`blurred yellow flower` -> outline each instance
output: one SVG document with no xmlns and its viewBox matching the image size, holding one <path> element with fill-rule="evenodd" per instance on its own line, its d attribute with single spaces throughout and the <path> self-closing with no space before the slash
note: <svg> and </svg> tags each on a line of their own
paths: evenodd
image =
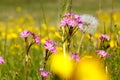
<svg viewBox="0 0 120 80">
<path fill-rule="evenodd" d="M 22 7 L 18 6 L 17 8 L 16 6 L 16 10 L 17 12 L 21 12 L 22 11 Z"/>
<path fill-rule="evenodd" d="M 60 32 L 55 32 L 56 37 L 61 39 L 62 36 L 58 33 Z"/>
<path fill-rule="evenodd" d="M 119 36 L 120 34 L 120 29 L 118 32 Z"/>
<path fill-rule="evenodd" d="M 88 39 L 92 39 L 91 38 L 90 34 L 86 34 L 86 36 Z"/>
<path fill-rule="evenodd" d="M 45 42 L 46 39 L 47 41 L 48 37 L 43 37 L 45 38 L 41 38 L 41 43 L 44 44 Z"/>
<path fill-rule="evenodd" d="M 95 59 L 91 56 L 85 56 L 82 58 L 81 59 L 77 67 L 74 72 L 76 72 L 72 74 L 74 75 L 73 78 L 75 80 L 107 80 L 107 76 L 103 68 L 103 64 L 99 62 L 99 61 Z"/>
<path fill-rule="evenodd" d="M 115 42 L 116 41 L 112 40 L 110 42 L 110 47 L 113 48 L 115 47 Z"/>
<path fill-rule="evenodd" d="M 47 25 L 46 24 L 42 24 L 43 29 L 46 30 L 47 30 Z"/>
<path fill-rule="evenodd" d="M 99 14 L 99 20 L 102 22 L 110 22 L 110 13 L 103 13 Z"/>
<path fill-rule="evenodd" d="M 71 75 L 73 70 L 73 64 L 71 60 L 68 55 L 66 56 L 63 55 L 63 53 L 59 53 L 55 54 L 51 54 L 53 55 L 50 57 L 50 65 L 52 72 L 59 76 L 60 77 L 64 79 L 70 78 Z"/>
<path fill-rule="evenodd" d="M 98 39 L 99 38 L 101 34 L 100 33 L 96 33 L 95 32 L 94 37 Z"/>
<path fill-rule="evenodd" d="M 18 38 L 18 35 L 15 33 L 10 33 L 8 34 L 7 35 L 7 39 L 14 39 Z"/>
</svg>

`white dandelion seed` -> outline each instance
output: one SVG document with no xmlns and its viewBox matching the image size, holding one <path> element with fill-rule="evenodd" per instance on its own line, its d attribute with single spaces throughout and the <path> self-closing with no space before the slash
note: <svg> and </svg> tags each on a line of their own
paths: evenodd
<svg viewBox="0 0 120 80">
<path fill-rule="evenodd" d="M 98 20 L 94 17 L 90 15 L 86 14 L 82 15 L 81 14 L 81 19 L 83 23 L 82 26 L 82 31 L 86 32 L 90 34 L 92 34 L 96 31 L 98 23 Z M 81 27 L 80 28 L 81 30 Z"/>
</svg>

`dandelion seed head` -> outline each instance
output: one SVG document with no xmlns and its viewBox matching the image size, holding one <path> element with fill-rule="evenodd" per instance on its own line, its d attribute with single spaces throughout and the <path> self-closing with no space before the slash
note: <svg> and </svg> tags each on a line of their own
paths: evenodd
<svg viewBox="0 0 120 80">
<path fill-rule="evenodd" d="M 86 14 L 82 15 L 81 14 L 81 18 L 83 25 L 81 26 L 83 26 L 82 30 L 88 32 L 89 34 L 93 34 L 95 31 L 97 27 L 98 23 L 97 19 L 94 17 L 90 15 Z M 80 27 L 80 29 L 81 29 L 81 28 Z"/>
</svg>

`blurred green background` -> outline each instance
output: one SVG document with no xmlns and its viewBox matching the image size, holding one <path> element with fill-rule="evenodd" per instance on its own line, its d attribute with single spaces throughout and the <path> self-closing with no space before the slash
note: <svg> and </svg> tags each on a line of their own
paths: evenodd
<svg viewBox="0 0 120 80">
<path fill-rule="evenodd" d="M 32 17 L 36 20 L 40 19 L 40 21 L 43 16 L 43 14 L 41 6 L 44 8 L 44 12 L 46 17 L 48 18 L 49 24 L 52 24 L 54 20 L 55 22 L 56 20 L 59 16 L 61 11 L 62 4 L 64 4 L 65 0 L 0 0 L 0 21 L 8 21 L 10 17 L 16 17 L 20 15 L 24 15 L 28 14 L 33 16 Z M 73 0 L 72 9 L 72 10 L 74 13 L 85 14 L 89 14 L 96 15 L 96 14 L 98 10 L 98 4 L 99 6 L 98 0 Z M 112 0 L 100 0 L 102 1 L 101 3 L 101 7 L 102 11 L 109 12 L 111 11 Z M 119 3 L 120 5 L 120 0 L 114 0 L 114 12 L 120 12 L 120 8 L 118 7 L 120 7 Z M 17 13 L 17 12 L 21 10 L 21 13 Z"/>
</svg>

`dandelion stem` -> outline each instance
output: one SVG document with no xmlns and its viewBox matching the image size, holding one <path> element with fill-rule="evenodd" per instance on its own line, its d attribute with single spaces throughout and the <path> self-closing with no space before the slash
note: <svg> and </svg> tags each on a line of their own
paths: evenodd
<svg viewBox="0 0 120 80">
<path fill-rule="evenodd" d="M 83 33 L 78 47 L 77 53 L 79 53 L 81 46 L 83 40 L 85 35 L 85 33 Z"/>
</svg>

